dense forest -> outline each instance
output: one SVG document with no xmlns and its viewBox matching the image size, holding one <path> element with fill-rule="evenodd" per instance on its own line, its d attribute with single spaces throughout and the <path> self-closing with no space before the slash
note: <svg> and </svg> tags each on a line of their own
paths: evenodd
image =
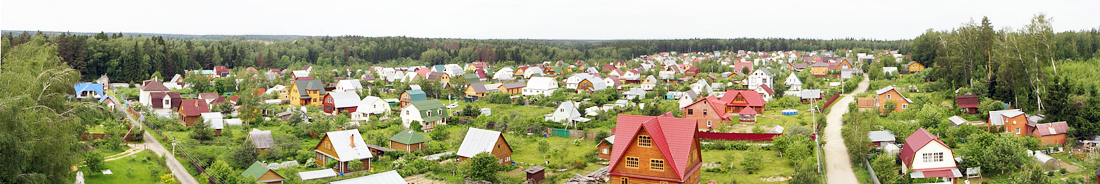
<svg viewBox="0 0 1100 184">
<path fill-rule="evenodd" d="M 637 56 L 667 51 L 681 52 L 735 50 L 766 51 L 789 50 L 851 49 L 855 48 L 905 50 L 909 45 L 908 41 L 883 41 L 850 39 L 828 40 L 798 39 L 754 39 L 750 38 L 732 39 L 638 40 L 612 41 L 560 40 L 489 40 L 343 36 L 339 37 L 306 37 L 284 41 L 246 40 L 237 37 L 218 40 L 192 40 L 170 39 L 160 36 L 149 37 L 128 35 L 120 33 L 101 33 L 92 35 L 63 33 L 54 35 L 39 33 L 22 32 L 17 35 L 10 31 L 2 37 L 13 46 L 20 45 L 41 34 L 58 47 L 58 54 L 63 61 L 82 73 L 85 81 L 106 74 L 117 82 L 138 82 L 149 78 L 151 74 L 158 73 L 165 77 L 195 69 L 211 69 L 215 66 L 271 68 L 285 68 L 304 65 L 344 66 L 373 65 L 425 65 L 482 61 L 499 64 L 530 64 L 545 61 L 572 60 L 595 60 L 600 62 L 630 59 Z"/>
<path fill-rule="evenodd" d="M 1100 100 L 1094 92 L 1099 90 L 1096 68 L 1100 66 L 1100 29 L 1095 28 L 1088 30 L 1054 33 L 1049 18 L 1040 13 L 1034 17 L 1030 23 L 1018 29 L 1006 28 L 995 30 L 991 20 L 984 18 L 979 22 L 972 21 L 952 30 L 930 30 L 913 40 L 910 52 L 913 60 L 933 68 L 932 79 L 937 81 L 945 89 L 956 89 L 960 94 L 969 93 L 1002 101 L 1029 114 L 1041 113 L 1047 116 L 1046 121 L 1068 121 L 1079 135 L 1100 135 L 1100 125 L 1091 122 L 1100 122 Z"/>
</svg>

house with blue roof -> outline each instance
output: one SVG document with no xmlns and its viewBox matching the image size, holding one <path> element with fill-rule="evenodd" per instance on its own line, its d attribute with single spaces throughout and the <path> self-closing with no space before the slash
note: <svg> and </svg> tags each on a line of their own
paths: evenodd
<svg viewBox="0 0 1100 184">
<path fill-rule="evenodd" d="M 103 89 L 103 84 L 93 83 L 75 83 L 74 86 L 74 96 L 78 99 L 90 98 L 94 98 L 98 99 L 105 95 Z"/>
</svg>

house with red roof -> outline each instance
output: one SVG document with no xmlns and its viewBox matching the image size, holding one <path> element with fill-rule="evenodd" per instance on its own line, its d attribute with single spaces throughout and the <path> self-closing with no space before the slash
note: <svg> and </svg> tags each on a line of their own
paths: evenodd
<svg viewBox="0 0 1100 184">
<path fill-rule="evenodd" d="M 697 131 L 696 120 L 684 118 L 675 118 L 670 112 L 660 116 L 644 116 L 620 114 L 618 117 L 613 145 L 609 165 L 609 183 L 688 183 L 695 184 L 699 183 L 702 163 L 700 144 Z"/>
<path fill-rule="evenodd" d="M 924 129 L 922 127 L 905 139 L 905 143 L 900 155 L 902 163 L 902 168 L 904 173 L 910 173 L 910 178 L 940 178 L 945 182 L 954 182 L 955 179 L 963 176 L 956 165 L 952 151 L 946 144 L 937 137 Z"/>
<path fill-rule="evenodd" d="M 1036 138 L 1040 139 L 1042 146 L 1055 145 L 1060 145 L 1065 144 L 1066 140 L 1066 133 L 1068 129 L 1068 124 L 1064 121 L 1060 122 L 1057 122 L 1040 124 L 1036 124 L 1033 132 L 1032 133 Z"/>
<path fill-rule="evenodd" d="M 719 100 L 726 102 L 725 113 L 737 113 L 742 112 L 743 109 L 748 108 L 755 110 L 758 114 L 763 113 L 765 106 L 766 102 L 757 92 L 748 90 L 727 90 Z"/>
<path fill-rule="evenodd" d="M 697 121 L 698 131 L 711 131 L 716 127 L 725 126 L 731 119 L 728 113 L 725 112 L 726 102 L 720 101 L 714 96 L 707 96 L 709 97 L 699 99 L 683 108 L 684 118 L 693 119 Z"/>
<path fill-rule="evenodd" d="M 178 114 L 181 123 L 186 126 L 190 126 L 196 122 L 202 120 L 201 114 L 210 112 L 209 107 L 206 101 L 201 99 L 183 99 L 179 105 Z"/>
<path fill-rule="evenodd" d="M 958 107 L 963 109 L 969 114 L 974 114 L 978 113 L 979 100 L 977 96 L 978 95 L 958 95 L 957 97 L 956 95 L 956 100 Z"/>
</svg>

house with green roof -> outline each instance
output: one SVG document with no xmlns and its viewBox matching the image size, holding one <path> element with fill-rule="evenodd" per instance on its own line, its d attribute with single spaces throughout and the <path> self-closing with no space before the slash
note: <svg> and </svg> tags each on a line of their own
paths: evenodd
<svg viewBox="0 0 1100 184">
<path fill-rule="evenodd" d="M 256 161 L 241 174 L 245 178 L 255 178 L 257 183 L 274 184 L 282 184 L 285 178 L 277 173 L 266 167 L 260 162 Z"/>
<path fill-rule="evenodd" d="M 417 151 L 422 149 L 430 139 L 423 135 L 412 130 L 405 130 L 395 135 L 389 139 L 390 143 L 389 148 L 396 150 L 403 150 L 409 152 Z"/>
<path fill-rule="evenodd" d="M 411 103 L 403 108 L 400 115 L 402 117 L 403 127 L 410 128 L 411 124 L 415 122 L 421 125 L 421 130 L 428 131 L 432 130 L 435 125 L 440 124 L 445 124 L 448 113 L 446 110 L 444 105 L 438 100 L 426 100 L 424 101 L 416 101 Z"/>
<path fill-rule="evenodd" d="M 415 89 L 411 90 L 407 90 L 400 95 L 399 94 L 400 107 L 404 108 L 412 102 L 421 101 L 427 100 L 426 93 L 423 91 L 419 89 Z"/>
</svg>

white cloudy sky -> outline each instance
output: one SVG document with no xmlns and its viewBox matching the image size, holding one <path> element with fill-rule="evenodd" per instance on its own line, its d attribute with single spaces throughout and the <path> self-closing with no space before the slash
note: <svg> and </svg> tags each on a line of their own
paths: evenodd
<svg viewBox="0 0 1100 184">
<path fill-rule="evenodd" d="M 950 29 L 973 19 L 979 22 L 982 16 L 988 16 L 999 29 L 1006 26 L 1017 28 L 1027 23 L 1034 14 L 1045 13 L 1052 18 L 1055 31 L 1077 30 L 1100 27 L 1100 13 L 1093 12 L 1100 2 L 1095 0 L 1058 0 L 1036 1 L 1006 0 L 928 0 L 906 1 L 856 0 L 822 1 L 816 0 L 707 1 L 595 0 L 399 0 L 377 1 L 351 0 L 346 1 L 324 0 L 293 1 L 277 0 L 249 1 L 221 0 L 114 0 L 97 1 L 77 0 L 3 0 L 0 21 L 0 29 L 87 32 L 125 32 L 199 34 L 331 35 L 393 36 L 498 39 L 651 39 L 769 37 L 798 38 L 841 38 L 910 39 L 929 29 Z"/>
</svg>

